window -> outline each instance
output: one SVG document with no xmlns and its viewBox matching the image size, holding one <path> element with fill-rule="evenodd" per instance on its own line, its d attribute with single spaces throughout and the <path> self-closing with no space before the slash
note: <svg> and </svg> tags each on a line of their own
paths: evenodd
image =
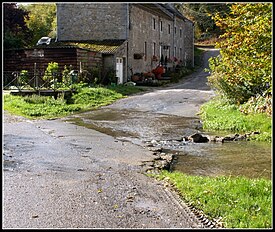
<svg viewBox="0 0 275 232">
<path fill-rule="evenodd" d="M 182 52 L 182 48 L 180 48 L 180 52 L 179 57 L 181 60 L 183 56 Z"/>
<path fill-rule="evenodd" d="M 153 42 L 153 54 L 155 57 L 156 53 L 156 44 L 157 43 Z"/>
<path fill-rule="evenodd" d="M 180 39 L 182 36 L 182 29 L 180 29 Z"/>
<path fill-rule="evenodd" d="M 157 19 L 153 18 L 153 28 L 155 31 L 156 27 L 156 20 Z"/>
<path fill-rule="evenodd" d="M 162 21 L 160 21 L 160 30 L 162 33 Z"/>
<path fill-rule="evenodd" d="M 168 24 L 168 34 L 171 34 L 171 26 L 172 25 Z"/>
<path fill-rule="evenodd" d="M 177 31 L 175 26 L 174 31 L 175 35 L 176 34 L 176 30 Z"/>
<path fill-rule="evenodd" d="M 147 42 L 144 42 L 144 53 L 145 59 L 146 61 L 147 53 Z"/>
<path fill-rule="evenodd" d="M 174 57 L 176 57 L 177 56 L 176 51 L 176 47 L 174 47 Z"/>
</svg>

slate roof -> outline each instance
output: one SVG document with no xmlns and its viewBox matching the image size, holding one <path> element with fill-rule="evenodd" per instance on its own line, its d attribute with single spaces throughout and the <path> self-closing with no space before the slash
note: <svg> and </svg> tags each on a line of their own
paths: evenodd
<svg viewBox="0 0 275 232">
<path fill-rule="evenodd" d="M 183 19 L 184 20 L 188 20 L 187 18 L 183 16 L 183 14 L 176 9 L 174 5 L 175 4 L 168 3 L 164 3 L 166 4 L 160 4 L 160 5 L 170 12 L 179 17 Z"/>
<path fill-rule="evenodd" d="M 174 16 L 176 16 L 180 18 L 185 21 L 189 21 L 193 23 L 192 21 L 188 19 L 175 7 L 174 3 L 146 3 L 142 4 L 138 4 L 148 9 L 153 9 L 158 11 L 162 14 L 171 19 L 173 19 Z"/>
</svg>

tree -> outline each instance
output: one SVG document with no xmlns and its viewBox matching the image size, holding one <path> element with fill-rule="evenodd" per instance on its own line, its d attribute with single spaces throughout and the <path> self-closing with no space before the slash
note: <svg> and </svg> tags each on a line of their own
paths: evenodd
<svg viewBox="0 0 275 232">
<path fill-rule="evenodd" d="M 26 25 L 28 26 L 29 30 L 33 33 L 32 44 L 35 45 L 36 43 L 41 37 L 48 36 L 52 38 L 56 37 L 56 29 L 57 25 L 56 16 L 56 4 L 48 3 L 34 3 L 36 4 L 32 4 L 22 5 L 21 7 L 29 12 L 29 14 L 27 18 L 25 18 Z"/>
<path fill-rule="evenodd" d="M 3 4 L 4 24 L 4 49 L 17 48 L 19 48 L 27 46 L 32 36 L 24 20 L 24 19 L 28 18 L 28 12 L 23 9 L 18 8 L 18 6 L 14 3 L 5 3 Z"/>
<path fill-rule="evenodd" d="M 231 12 L 225 17 L 217 14 L 213 17 L 218 27 L 225 29 L 225 33 L 220 37 L 224 39 L 217 43 L 217 47 L 220 48 L 220 56 L 215 58 L 210 58 L 210 65 L 211 75 L 208 80 L 210 84 L 222 95 L 237 103 L 241 104 L 248 101 L 251 97 L 271 95 L 272 87 L 272 81 L 271 77 L 272 63 L 272 3 L 238 3 L 231 6 Z"/>
<path fill-rule="evenodd" d="M 229 11 L 229 4 L 223 3 L 180 3 L 182 4 L 177 4 L 177 8 L 183 13 L 183 15 L 193 21 L 195 25 L 195 35 L 196 39 L 200 38 L 202 34 L 208 34 L 213 36 L 217 36 L 221 34 L 222 34 L 222 32 L 219 27 L 216 26 L 215 22 L 212 17 L 214 14 L 218 12 L 223 15 L 227 12 Z"/>
</svg>

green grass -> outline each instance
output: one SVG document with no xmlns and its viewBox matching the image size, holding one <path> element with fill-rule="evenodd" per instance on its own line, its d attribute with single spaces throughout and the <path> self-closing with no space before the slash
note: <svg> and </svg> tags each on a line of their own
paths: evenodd
<svg viewBox="0 0 275 232">
<path fill-rule="evenodd" d="M 233 177 L 227 176 L 212 177 L 192 176 L 179 172 L 174 172 L 162 171 L 161 173 L 154 176 L 160 179 L 169 178 L 169 182 L 173 184 L 184 200 L 197 209 L 202 211 L 210 219 L 220 219 L 224 228 L 272 228 L 272 188 L 271 181 L 264 179 L 250 179 L 243 177 Z"/>
<path fill-rule="evenodd" d="M 215 98 L 201 106 L 200 112 L 199 114 L 202 120 L 203 124 L 203 129 L 207 131 L 218 131 L 243 133 L 257 131 L 261 134 L 251 138 L 260 141 L 264 141 L 271 142 L 272 138 L 272 118 L 265 114 L 243 114 L 236 105 L 230 104 L 226 101 L 222 99 Z"/>
<path fill-rule="evenodd" d="M 108 105 L 119 99 L 123 98 L 128 95 L 142 91 L 134 86 L 117 86 L 109 88 L 97 87 L 86 87 L 82 85 L 76 86 L 76 93 L 67 101 L 60 97 L 55 100 L 53 97 L 47 96 L 39 96 L 35 95 L 23 97 L 19 96 L 15 96 L 8 94 L 4 94 L 4 109 L 11 113 L 23 116 L 32 119 L 41 118 L 48 119 L 62 117 L 78 112 L 81 112 L 95 109 L 101 106 Z"/>
<path fill-rule="evenodd" d="M 107 86 L 107 88 L 123 95 L 124 96 L 126 96 L 136 94 L 141 92 L 146 91 L 146 88 L 145 88 L 141 86 L 127 86 L 121 85 L 118 85 L 114 86 Z"/>
</svg>

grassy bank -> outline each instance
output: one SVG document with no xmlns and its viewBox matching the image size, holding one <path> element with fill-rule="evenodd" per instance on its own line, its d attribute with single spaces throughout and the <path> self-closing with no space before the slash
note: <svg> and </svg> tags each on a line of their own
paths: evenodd
<svg viewBox="0 0 275 232">
<path fill-rule="evenodd" d="M 213 177 L 190 176 L 183 173 L 177 172 L 171 173 L 167 171 L 163 171 L 158 175 L 153 176 L 162 179 L 168 179 L 175 187 L 184 200 L 197 209 L 203 212 L 209 219 L 218 221 L 226 228 L 272 228 L 272 188 L 270 180 L 260 179 L 249 179 L 242 177 L 228 177 L 222 176 L 213 178 Z"/>
<path fill-rule="evenodd" d="M 202 105 L 199 114 L 202 120 L 204 130 L 213 132 L 217 131 L 231 133 L 243 133 L 257 131 L 261 133 L 256 136 L 250 138 L 255 140 L 271 142 L 272 138 L 272 118 L 263 113 L 251 114 L 245 114 L 240 111 L 238 105 L 230 104 L 225 100 L 221 98 L 216 98 Z"/>
<path fill-rule="evenodd" d="M 270 180 L 262 179 L 250 179 L 243 177 L 222 176 L 216 177 L 195 176 L 189 175 L 179 172 L 173 172 L 163 171 L 159 174 L 154 174 L 153 176 L 160 179 L 167 179 L 177 190 L 184 200 L 208 217 L 209 219 L 220 222 L 223 227 L 228 228 L 272 228 L 272 186 Z M 266 114 L 244 114 L 239 110 L 239 106 L 231 104 L 227 101 L 221 98 L 215 98 L 202 106 L 199 114 L 203 123 L 203 129 L 206 131 L 222 134 L 243 133 L 257 131 L 261 134 L 250 138 L 255 140 L 272 142 L 272 118 Z"/>
<path fill-rule="evenodd" d="M 62 117 L 75 113 L 95 109 L 101 106 L 107 105 L 112 103 L 117 100 L 125 97 L 129 95 L 137 93 L 144 89 L 134 86 L 123 86 L 101 87 L 89 87 L 81 85 L 75 86 L 76 91 L 71 98 L 66 100 L 62 95 L 56 99 L 52 97 L 48 96 L 42 96 L 34 95 L 22 97 L 20 96 L 15 96 L 8 94 L 4 94 L 4 109 L 11 113 L 23 116 L 31 119 L 38 118 L 48 119 Z"/>
</svg>

